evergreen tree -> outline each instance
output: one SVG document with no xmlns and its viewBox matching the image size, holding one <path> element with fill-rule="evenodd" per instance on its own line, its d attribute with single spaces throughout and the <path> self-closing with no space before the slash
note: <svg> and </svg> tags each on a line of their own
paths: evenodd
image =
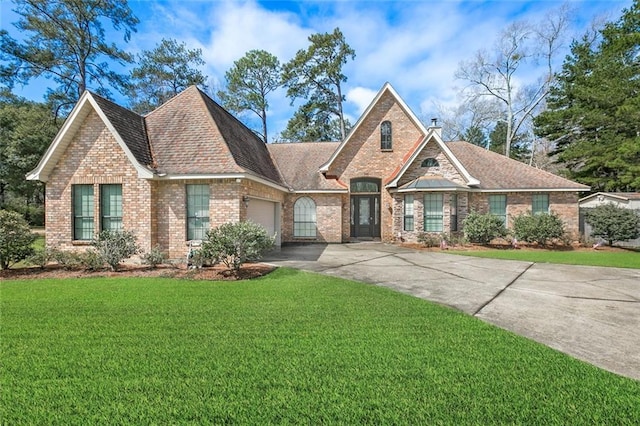
<svg viewBox="0 0 640 426">
<path fill-rule="evenodd" d="M 131 71 L 131 84 L 129 88 L 130 103 L 133 110 L 140 113 L 150 112 L 191 85 L 196 85 L 206 90 L 206 77 L 195 67 L 205 64 L 201 57 L 202 53 L 200 49 L 188 50 L 185 43 L 180 43 L 172 39 L 163 39 L 153 50 L 143 51 L 138 57 L 138 66 Z"/>
<path fill-rule="evenodd" d="M 234 62 L 233 67 L 225 73 L 225 77 L 227 85 L 227 90 L 217 92 L 224 107 L 232 112 L 239 113 L 250 111 L 256 114 L 261 122 L 261 132 L 257 132 L 266 144 L 268 140 L 267 129 L 267 111 L 269 107 L 267 95 L 281 86 L 280 74 L 281 66 L 277 57 L 263 50 L 250 50 L 245 56 Z"/>
<path fill-rule="evenodd" d="M 320 135 L 321 140 L 335 140 L 335 138 L 325 139 L 329 136 L 324 129 L 337 124 L 341 140 L 345 138 L 348 129 L 343 110 L 343 104 L 345 97 L 342 91 L 342 84 L 348 80 L 341 70 L 348 60 L 355 58 L 355 51 L 347 44 L 341 31 L 337 28 L 331 33 L 315 34 L 308 37 L 311 44 L 307 50 L 299 50 L 293 59 L 284 65 L 282 78 L 287 91 L 287 95 L 294 101 L 298 98 L 303 98 L 307 101 L 288 125 L 293 132 L 302 136 L 302 141 L 317 140 L 314 135 Z M 316 126 L 316 128 L 293 128 L 300 125 L 307 126 Z"/>
<path fill-rule="evenodd" d="M 127 77 L 110 70 L 107 60 L 123 64 L 131 62 L 133 58 L 106 37 L 102 23 L 109 22 L 117 30 L 121 30 L 127 42 L 139 21 L 132 13 L 126 0 L 13 0 L 17 7 L 15 11 L 21 18 L 14 24 L 24 38 L 17 40 L 10 36 L 7 30 L 0 30 L 0 57 L 5 63 L 0 66 L 0 79 L 10 88 L 16 83 L 25 84 L 33 78 L 42 76 L 53 79 L 59 86 L 47 92 L 48 99 L 61 111 L 69 110 L 88 87 L 106 97 L 110 96 L 110 87 L 125 93 Z"/>
<path fill-rule="evenodd" d="M 555 142 L 558 161 L 566 166 L 570 178 L 591 186 L 593 191 L 640 191 L 640 56 L 640 0 L 635 0 L 631 8 L 624 10 L 620 19 L 616 22 L 606 24 L 596 39 L 586 36 L 572 43 L 571 53 L 566 59 L 562 70 L 548 100 L 548 109 L 535 119 L 536 133 Z"/>
</svg>

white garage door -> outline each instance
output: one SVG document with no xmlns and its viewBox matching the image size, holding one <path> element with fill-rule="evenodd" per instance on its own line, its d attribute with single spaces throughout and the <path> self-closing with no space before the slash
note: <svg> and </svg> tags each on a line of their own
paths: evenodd
<svg viewBox="0 0 640 426">
<path fill-rule="evenodd" d="M 247 218 L 250 220 L 263 226 L 269 235 L 273 235 L 276 234 L 276 244 L 280 246 L 280 237 L 278 204 L 274 202 L 251 198 L 247 208 Z"/>
</svg>

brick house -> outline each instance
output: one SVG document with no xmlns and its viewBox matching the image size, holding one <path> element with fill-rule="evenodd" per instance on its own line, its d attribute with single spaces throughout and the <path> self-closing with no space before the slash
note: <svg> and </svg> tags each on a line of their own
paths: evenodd
<svg viewBox="0 0 640 426">
<path fill-rule="evenodd" d="M 277 244 L 295 242 L 320 242 L 337 243 L 366 239 L 414 241 L 421 232 L 445 233 L 462 231 L 462 222 L 471 209 L 502 216 L 509 227 L 511 217 L 527 211 L 553 211 L 563 219 L 568 231 L 578 234 L 578 194 L 587 187 L 464 142 L 443 142 L 438 126 L 424 127 L 389 84 L 385 84 L 343 142 L 267 144 L 196 87 L 191 87 L 147 115 L 141 116 L 88 91 L 84 93 L 40 162 L 26 178 L 46 182 L 46 245 L 72 250 L 87 246 L 95 233 L 103 229 L 125 229 L 134 231 L 144 252 L 158 245 L 173 258 L 183 257 L 188 241 L 202 239 L 206 230 L 226 222 L 253 220 L 277 236 Z"/>
</svg>

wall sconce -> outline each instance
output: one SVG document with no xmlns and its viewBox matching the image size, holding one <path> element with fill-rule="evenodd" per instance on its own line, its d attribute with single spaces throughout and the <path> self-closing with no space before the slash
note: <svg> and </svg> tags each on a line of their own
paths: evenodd
<svg viewBox="0 0 640 426">
<path fill-rule="evenodd" d="M 245 195 L 245 196 L 242 197 L 242 200 L 245 206 L 245 208 L 248 208 L 249 203 L 250 199 L 249 197 Z"/>
</svg>

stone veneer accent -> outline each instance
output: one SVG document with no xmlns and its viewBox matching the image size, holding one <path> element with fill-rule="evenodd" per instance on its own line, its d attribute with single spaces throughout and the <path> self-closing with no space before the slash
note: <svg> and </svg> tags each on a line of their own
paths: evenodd
<svg viewBox="0 0 640 426">
<path fill-rule="evenodd" d="M 488 201 L 490 195 L 506 195 L 507 199 L 507 227 L 511 228 L 513 222 L 513 218 L 521 214 L 524 214 L 532 211 L 532 196 L 535 194 L 549 194 L 549 211 L 559 216 L 565 224 L 565 228 L 569 233 L 572 238 L 577 239 L 578 235 L 579 211 L 578 206 L 578 193 L 556 192 L 507 192 L 505 193 L 469 193 L 470 203 L 469 209 L 482 213 L 487 213 L 489 208 Z"/>
</svg>

